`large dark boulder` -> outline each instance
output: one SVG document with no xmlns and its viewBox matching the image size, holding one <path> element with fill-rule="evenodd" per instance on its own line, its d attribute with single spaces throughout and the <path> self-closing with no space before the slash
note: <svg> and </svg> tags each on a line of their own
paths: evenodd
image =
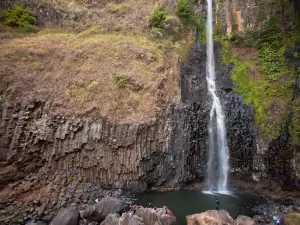
<svg viewBox="0 0 300 225">
<path fill-rule="evenodd" d="M 77 225 L 78 223 L 79 217 L 79 213 L 76 207 L 71 207 L 69 208 L 65 208 L 61 209 L 58 213 L 53 219 L 50 224 L 51 225 Z"/>
<path fill-rule="evenodd" d="M 89 206 L 86 210 L 82 212 L 82 216 L 87 219 L 91 221 L 96 221 L 100 222 L 104 220 L 108 214 L 113 213 L 120 213 L 126 206 L 122 200 L 117 198 L 109 197 L 105 197 L 99 202 L 98 202 L 92 206 Z"/>
</svg>

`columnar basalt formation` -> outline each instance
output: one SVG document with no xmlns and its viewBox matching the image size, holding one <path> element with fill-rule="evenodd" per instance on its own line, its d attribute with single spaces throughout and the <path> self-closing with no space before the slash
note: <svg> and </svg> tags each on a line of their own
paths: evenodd
<svg viewBox="0 0 300 225">
<path fill-rule="evenodd" d="M 35 180 L 31 183 L 39 183 L 55 181 L 57 177 L 64 177 L 65 185 L 82 182 L 91 182 L 104 188 L 121 189 L 139 191 L 154 187 L 179 187 L 196 179 L 203 181 L 206 174 L 206 162 L 207 158 L 209 109 L 205 77 L 205 49 L 196 44 L 190 53 L 188 62 L 183 64 L 181 68 L 181 88 L 182 102 L 164 110 L 157 120 L 147 124 L 114 124 L 103 119 L 81 118 L 67 118 L 62 115 L 56 115 L 50 102 L 33 101 L 29 104 L 18 104 L 1 106 L 2 117 L 1 121 L 0 148 L 1 188 L 7 188 L 8 184 L 24 180 Z M 230 163 L 231 171 L 245 179 L 252 179 L 253 174 L 261 174 L 263 179 L 272 170 L 272 158 L 270 154 L 275 150 L 263 152 L 256 147 L 257 130 L 254 119 L 254 111 L 251 105 L 246 105 L 243 99 L 232 91 L 233 85 L 229 77 L 232 72 L 232 66 L 223 66 L 220 47 L 217 42 L 215 46 L 216 58 L 217 83 L 219 95 L 223 103 L 227 120 L 228 142 L 231 158 Z M 291 187 L 295 185 L 296 179 L 291 167 L 279 168 L 280 184 L 284 187 L 288 181 Z M 287 173 L 292 175 L 285 183 L 284 178 Z M 256 165 L 259 160 L 260 166 Z"/>
</svg>

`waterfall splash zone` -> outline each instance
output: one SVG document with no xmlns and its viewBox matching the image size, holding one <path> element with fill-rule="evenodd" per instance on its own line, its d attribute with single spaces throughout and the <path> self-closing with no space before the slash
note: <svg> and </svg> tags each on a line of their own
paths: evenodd
<svg viewBox="0 0 300 225">
<path fill-rule="evenodd" d="M 227 189 L 228 175 L 229 167 L 228 163 L 229 159 L 229 153 L 227 145 L 227 137 L 225 124 L 225 120 L 220 100 L 216 93 L 215 72 L 214 50 L 213 35 L 213 0 L 207 0 L 207 22 L 206 26 L 207 32 L 207 53 L 206 72 L 206 76 L 208 88 L 209 95 L 211 99 L 212 103 L 212 107 L 210 112 L 209 131 L 209 152 L 208 163 L 207 180 L 208 186 L 206 191 L 210 193 L 229 193 Z"/>
</svg>

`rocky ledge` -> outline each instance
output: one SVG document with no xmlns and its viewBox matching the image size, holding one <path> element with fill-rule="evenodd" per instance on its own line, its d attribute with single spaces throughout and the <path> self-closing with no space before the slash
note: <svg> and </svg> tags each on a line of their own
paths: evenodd
<svg viewBox="0 0 300 225">
<path fill-rule="evenodd" d="M 231 217 L 229 213 L 224 210 L 216 211 L 218 210 L 210 210 L 203 213 L 191 215 L 186 217 L 187 221 L 187 225 L 247 225 L 266 224 L 275 225 L 278 218 L 279 218 L 279 224 L 284 225 L 298 225 L 300 221 L 300 214 L 298 213 L 291 213 L 280 216 L 273 217 L 271 221 L 269 221 L 263 216 L 256 216 L 253 218 L 248 217 L 243 215 L 238 216 L 236 220 L 235 220 Z"/>
<path fill-rule="evenodd" d="M 141 206 L 133 205 L 133 201 L 127 199 L 107 196 L 100 199 L 95 200 L 96 203 L 85 205 L 73 203 L 66 207 L 60 208 L 57 213 L 47 212 L 41 212 L 46 209 L 43 206 L 39 208 L 38 216 L 29 215 L 25 218 L 21 213 L 17 216 L 8 218 L 5 220 L 0 220 L 1 225 L 60 225 L 176 225 L 176 218 L 166 206 L 162 208 L 148 208 Z M 211 210 L 198 214 L 190 215 L 186 217 L 187 225 L 243 225 L 270 224 L 275 224 L 276 218 L 280 218 L 281 224 L 290 225 L 294 225 L 299 224 L 300 218 L 300 200 L 295 200 L 293 207 L 289 207 L 277 204 L 274 202 L 269 202 L 252 209 L 259 214 L 252 218 L 242 215 L 239 216 L 234 220 L 228 212 L 224 210 Z M 46 213 L 46 217 L 40 216 Z"/>
<path fill-rule="evenodd" d="M 105 197 L 98 201 L 92 205 L 88 205 L 84 210 L 80 210 L 76 203 L 71 204 L 71 206 L 66 208 L 61 208 L 51 221 L 39 218 L 33 219 L 29 216 L 23 219 L 15 217 L 13 218 L 7 218 L 7 220 L 2 220 L 0 224 L 10 224 L 43 225 L 100 225 L 151 225 L 155 224 L 164 225 L 176 225 L 176 218 L 166 207 L 154 209 L 150 208 L 145 208 L 141 206 L 130 205 L 120 198 L 110 197 Z"/>
</svg>

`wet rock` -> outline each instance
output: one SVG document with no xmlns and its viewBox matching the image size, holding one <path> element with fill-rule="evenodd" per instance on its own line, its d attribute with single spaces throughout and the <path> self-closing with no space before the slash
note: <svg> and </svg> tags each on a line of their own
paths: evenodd
<svg viewBox="0 0 300 225">
<path fill-rule="evenodd" d="M 237 216 L 239 217 L 235 220 L 234 225 L 254 225 L 256 224 L 254 220 L 251 218 L 246 216 L 240 215 L 241 216 Z"/>
<path fill-rule="evenodd" d="M 119 213 L 126 207 L 124 203 L 121 199 L 110 197 L 105 197 L 98 202 L 92 206 L 89 206 L 86 210 L 82 212 L 82 216 L 87 219 L 91 221 L 98 221 L 100 222 L 104 220 L 108 214 L 113 213 Z"/>
<path fill-rule="evenodd" d="M 75 207 L 71 207 L 69 208 L 65 208 L 61 209 L 58 213 L 53 219 L 50 224 L 51 225 L 77 225 L 78 223 L 79 217 L 79 213 Z"/>
<path fill-rule="evenodd" d="M 106 218 L 100 225 L 119 225 L 119 223 L 120 215 L 115 213 L 113 214 L 108 214 L 108 216 Z"/>
<path fill-rule="evenodd" d="M 209 210 L 209 211 L 199 214 L 197 214 L 185 217 L 187 218 L 187 225 L 199 225 L 197 224 L 206 225 L 232 225 L 234 224 L 234 220 L 233 219 L 229 214 L 229 213 L 224 210 L 218 210 L 220 211 L 213 210 Z"/>
</svg>

